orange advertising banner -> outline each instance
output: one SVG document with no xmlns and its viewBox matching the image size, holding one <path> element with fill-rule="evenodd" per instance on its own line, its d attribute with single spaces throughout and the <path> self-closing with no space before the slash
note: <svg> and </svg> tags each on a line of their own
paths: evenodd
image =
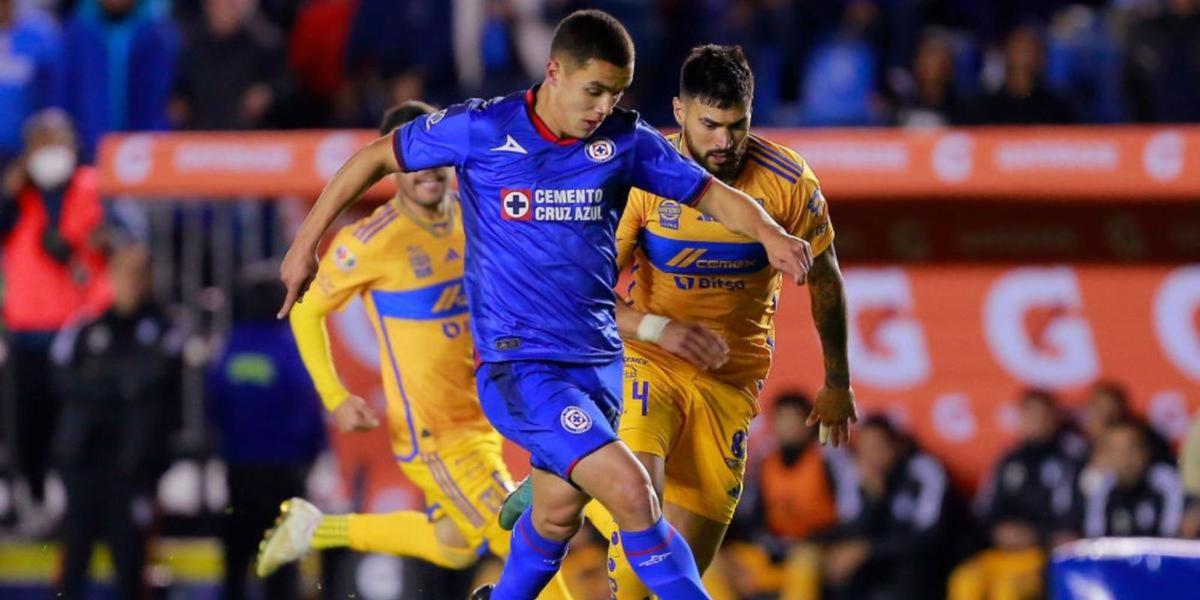
<svg viewBox="0 0 1200 600">
<path fill-rule="evenodd" d="M 877 129 L 762 129 L 757 133 L 798 150 L 814 168 L 828 194 L 841 200 L 962 198 L 1109 201 L 1192 201 L 1200 196 L 1200 126 L 1117 126 L 1107 127 L 964 128 L 917 130 Z M 372 131 L 328 131 L 113 134 L 102 140 L 99 158 L 103 192 L 158 197 L 238 197 L 294 195 L 314 197 L 347 157 L 375 136 Z M 387 187 L 377 187 L 372 194 L 386 195 Z"/>
<path fill-rule="evenodd" d="M 124 194 L 158 198 L 231 198 L 297 196 L 314 198 L 348 158 L 357 150 L 377 137 L 373 131 L 328 131 L 264 132 L 199 132 L 116 134 L 107 136 L 102 140 L 98 156 L 102 193 L 113 195 Z M 393 192 L 388 180 L 371 189 L 370 195 L 385 198 Z"/>
<path fill-rule="evenodd" d="M 1068 408 L 1079 407 L 1086 386 L 1100 379 L 1113 379 L 1130 387 L 1135 408 L 1172 441 L 1180 440 L 1200 405 L 1200 265 L 1169 267 L 1056 266 L 926 266 L 910 268 L 849 268 L 845 271 L 853 384 L 863 413 L 886 413 L 914 433 L 921 444 L 945 461 L 958 484 L 970 489 L 1012 442 L 1017 424 L 1016 396 L 1028 386 L 1057 390 Z M 778 355 L 762 396 L 767 414 L 755 421 L 752 445 L 764 442 L 771 398 L 790 387 L 815 392 L 823 378 L 821 354 L 804 287 L 785 290 L 777 319 Z M 352 306 L 331 321 L 337 359 L 352 389 L 382 406 L 377 354 L 370 322 L 360 306 Z M 396 469 L 381 431 L 365 436 L 340 436 L 334 441 L 344 461 L 371 466 L 370 493 L 392 498 L 411 489 Z M 509 451 L 514 473 L 524 474 L 529 468 L 520 452 Z"/>
</svg>

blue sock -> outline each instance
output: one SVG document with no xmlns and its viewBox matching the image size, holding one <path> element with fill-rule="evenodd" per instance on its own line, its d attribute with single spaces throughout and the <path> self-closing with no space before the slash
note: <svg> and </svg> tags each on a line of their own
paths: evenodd
<svg viewBox="0 0 1200 600">
<path fill-rule="evenodd" d="M 620 537 L 626 556 L 635 572 L 646 586 L 660 598 L 676 600 L 710 599 L 705 591 L 691 550 L 681 535 L 664 519 L 660 519 L 655 525 L 644 531 L 620 531 Z"/>
<path fill-rule="evenodd" d="M 498 582 L 491 596 L 491 600 L 533 600 L 555 575 L 568 548 L 568 541 L 560 542 L 543 538 L 533 527 L 531 517 L 531 509 L 527 509 L 519 518 L 513 530 L 510 552 Z"/>
</svg>

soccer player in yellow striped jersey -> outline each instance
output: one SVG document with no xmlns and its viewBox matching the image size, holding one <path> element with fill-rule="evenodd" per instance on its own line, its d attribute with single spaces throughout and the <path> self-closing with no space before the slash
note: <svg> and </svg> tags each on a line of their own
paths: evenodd
<svg viewBox="0 0 1200 600">
<path fill-rule="evenodd" d="M 512 479 L 502 458 L 501 438 L 484 416 L 476 393 L 472 339 L 462 284 L 464 236 L 456 195 L 449 191 L 450 168 L 396 174 L 398 194 L 367 217 L 339 231 L 321 261 L 314 284 L 289 315 L 300 352 L 322 400 L 342 431 L 369 430 L 380 423 L 367 402 L 344 387 L 335 371 L 324 323 L 325 316 L 360 297 L 373 323 L 380 351 L 380 362 L 392 450 L 402 471 L 424 493 L 427 510 L 372 514 L 324 515 L 310 503 L 296 497 L 284 503 L 278 524 L 265 535 L 255 568 L 262 577 L 313 549 L 340 547 L 420 558 L 446 568 L 464 569 L 474 564 L 485 546 L 503 559 L 508 552 L 511 535 L 499 527 L 496 517 L 501 501 L 512 488 Z M 422 102 L 407 102 L 385 115 L 381 135 L 434 110 Z M 543 594 L 542 598 L 570 598 L 560 576 Z"/>
<path fill-rule="evenodd" d="M 742 491 L 749 424 L 759 409 L 756 397 L 771 364 L 775 335 L 773 319 L 782 287 L 782 275 L 769 264 L 761 246 L 729 230 L 690 207 L 637 190 L 631 196 L 617 233 L 619 266 L 634 265 L 629 303 L 618 310 L 618 325 L 627 341 L 624 400 L 619 436 L 643 462 L 663 500 L 665 514 L 687 540 L 702 571 L 710 564 L 724 535 Z M 856 416 L 847 363 L 845 304 L 841 277 L 833 246 L 834 233 L 826 202 L 814 172 L 796 152 L 749 133 L 754 78 L 739 47 L 709 46 L 695 48 L 682 67 L 680 96 L 674 100 L 674 112 L 682 131 L 672 139 L 679 149 L 716 176 L 758 200 L 781 227 L 810 243 L 815 262 L 807 277 L 814 321 L 823 347 L 825 383 L 817 395 L 808 425 L 820 424 L 836 446 L 848 440 L 848 425 Z M 618 544 L 611 547 L 611 582 L 617 599 L 642 599 L 650 595 L 633 574 Z M 611 518 L 593 503 L 587 515 L 606 534 L 612 530 Z"/>
</svg>

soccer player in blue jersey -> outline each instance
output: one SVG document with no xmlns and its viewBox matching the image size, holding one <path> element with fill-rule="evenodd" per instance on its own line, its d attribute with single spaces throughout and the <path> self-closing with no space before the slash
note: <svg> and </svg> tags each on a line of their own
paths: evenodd
<svg viewBox="0 0 1200 600">
<path fill-rule="evenodd" d="M 706 598 L 692 554 L 683 538 L 665 521 L 647 472 L 613 430 L 622 407 L 622 346 L 615 320 L 615 227 L 632 186 L 690 205 L 763 245 L 771 264 L 801 284 L 813 262 L 809 243 L 788 234 L 753 199 L 717 180 L 681 154 L 633 112 L 614 108 L 633 76 L 634 48 L 626 30 L 608 14 L 592 10 L 572 13 L 556 29 L 543 83 L 528 90 L 486 101 L 474 99 L 413 121 L 355 153 L 328 184 L 297 233 L 280 269 L 289 291 L 279 316 L 285 316 L 315 276 L 317 243 L 338 214 L 387 173 L 454 165 L 458 176 L 467 247 L 464 279 L 478 359 L 477 383 L 484 413 L 501 433 L 532 453 L 534 504 L 516 523 L 509 557 L 497 586 L 479 589 L 473 598 L 532 600 L 558 570 L 569 539 L 581 527 L 583 506 L 593 497 L 612 513 L 634 571 L 658 597 L 684 600 Z"/>
</svg>

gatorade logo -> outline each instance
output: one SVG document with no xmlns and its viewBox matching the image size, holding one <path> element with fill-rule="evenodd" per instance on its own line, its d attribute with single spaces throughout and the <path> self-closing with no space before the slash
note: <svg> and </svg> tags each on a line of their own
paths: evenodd
<svg viewBox="0 0 1200 600">
<path fill-rule="evenodd" d="M 1186 266 L 1174 270 L 1165 277 L 1157 292 L 1154 303 L 1154 323 L 1159 343 L 1169 361 L 1184 375 L 1194 380 L 1200 380 L 1200 266 Z"/>
<path fill-rule="evenodd" d="M 1082 309 L 1082 299 L 1076 275 L 1071 269 L 1063 267 L 1015 269 L 1000 277 L 992 286 L 985 301 L 984 321 L 987 343 L 1000 365 L 1014 377 L 1028 384 L 1055 388 L 1082 385 L 1093 381 L 1099 374 L 1099 362 L 1090 325 L 1079 313 Z"/>
<path fill-rule="evenodd" d="M 930 376 L 931 360 L 921 324 L 913 315 L 915 305 L 910 282 L 906 273 L 901 269 L 847 270 L 844 276 L 847 304 L 849 353 L 856 377 L 863 379 L 868 385 L 884 389 L 902 389 L 924 383 Z"/>
</svg>

